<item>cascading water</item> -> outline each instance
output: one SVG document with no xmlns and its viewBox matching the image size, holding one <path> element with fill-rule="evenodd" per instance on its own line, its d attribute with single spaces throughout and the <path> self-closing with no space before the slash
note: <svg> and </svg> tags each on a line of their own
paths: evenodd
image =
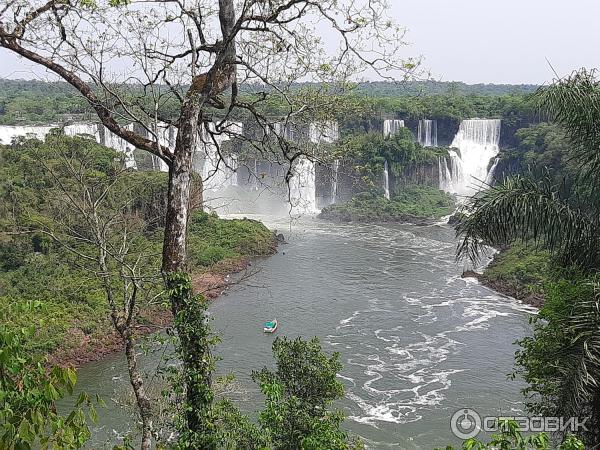
<svg viewBox="0 0 600 450">
<path fill-rule="evenodd" d="M 499 164 L 500 158 L 496 157 L 486 177 L 485 184 L 488 185 L 492 185 L 492 184 L 494 180 L 495 171 L 498 164 Z"/>
<path fill-rule="evenodd" d="M 296 141 L 299 134 L 299 130 L 290 122 L 278 122 L 274 124 L 274 130 L 277 136 L 286 140 L 291 141 Z"/>
<path fill-rule="evenodd" d="M 450 170 L 448 166 L 448 162 L 446 157 L 439 157 L 438 160 L 439 184 L 439 188 L 444 191 L 449 192 L 454 192 L 454 188 L 452 184 L 452 178 Z"/>
<path fill-rule="evenodd" d="M 470 119 L 461 121 L 459 130 L 450 146 L 458 149 L 460 153 L 449 151 L 450 169 L 440 168 L 440 189 L 463 196 L 469 196 L 479 190 L 488 177 L 488 167 L 491 159 L 496 157 L 499 152 L 499 145 L 501 126 L 501 119 Z M 446 158 L 441 158 L 439 162 L 447 164 Z"/>
<path fill-rule="evenodd" d="M 334 121 L 325 121 L 327 122 L 311 123 L 309 129 L 309 135 L 310 141 L 318 145 L 322 143 L 331 144 L 339 139 L 339 134 L 338 123 Z M 331 169 L 331 195 L 329 199 L 329 203 L 332 204 L 336 202 L 337 194 L 337 190 L 338 176 L 340 161 L 336 159 L 332 164 Z M 315 184 L 315 190 L 316 188 L 316 182 Z"/>
<path fill-rule="evenodd" d="M 397 134 L 400 129 L 404 127 L 404 120 L 394 119 L 385 119 L 383 125 L 383 133 L 386 138 L 393 135 Z"/>
<path fill-rule="evenodd" d="M 383 182 L 384 195 L 386 199 L 390 199 L 389 177 L 389 169 L 387 160 L 386 160 L 384 165 Z"/>
<path fill-rule="evenodd" d="M 147 132 L 147 137 L 154 142 L 158 142 L 160 146 L 168 148 L 173 153 L 176 143 L 177 129 L 173 126 L 163 122 L 157 122 L 153 128 L 152 132 Z M 152 162 L 153 170 L 164 172 L 168 172 L 168 166 L 162 159 L 152 154 Z"/>
<path fill-rule="evenodd" d="M 297 214 L 313 214 L 318 212 L 316 204 L 315 162 L 301 156 L 297 161 L 293 168 L 293 175 L 289 182 L 290 203 L 291 203 L 293 212 Z"/>
<path fill-rule="evenodd" d="M 321 122 L 311 123 L 309 127 L 309 138 L 311 142 L 316 144 L 327 143 L 333 143 L 339 139 L 339 133 L 338 126 L 337 122 L 333 121 L 327 121 Z"/>
<path fill-rule="evenodd" d="M 251 182 L 252 182 L 251 186 L 252 190 L 259 190 L 261 185 L 261 181 L 259 177 L 259 163 L 258 159 L 254 159 L 253 178 L 252 176 Z"/>
<path fill-rule="evenodd" d="M 78 123 L 67 125 L 63 129 L 66 136 L 89 136 L 94 138 L 98 143 L 122 153 L 125 155 L 125 159 L 124 163 L 126 168 L 137 169 L 134 154 L 135 147 L 111 132 L 105 127 L 98 124 L 90 123 Z M 129 130 L 133 130 L 133 123 L 125 127 Z"/>
<path fill-rule="evenodd" d="M 437 121 L 433 120 L 425 119 L 421 119 L 418 124 L 418 141 L 422 146 L 427 147 L 438 147 L 437 132 Z"/>
<path fill-rule="evenodd" d="M 64 126 L 64 134 L 68 136 L 93 136 L 96 142 L 100 143 L 100 133 L 98 124 L 84 123 L 77 124 L 72 124 Z"/>
<path fill-rule="evenodd" d="M 290 200 L 293 212 L 303 214 L 312 214 L 318 212 L 317 204 L 316 185 L 316 173 L 315 162 L 305 157 L 300 157 L 292 169 L 294 175 L 290 180 Z M 309 141 L 316 147 L 323 144 L 329 144 L 338 140 L 339 136 L 338 124 L 334 121 L 310 122 L 308 133 Z M 332 180 L 332 189 L 337 190 L 337 186 L 333 186 L 337 181 Z"/>
<path fill-rule="evenodd" d="M 101 131 L 98 124 L 88 123 L 79 123 L 64 126 L 64 133 L 68 136 L 83 136 L 88 135 L 93 137 L 97 142 L 121 152 L 126 155 L 125 163 L 126 167 L 135 168 L 135 161 L 133 157 L 133 146 L 132 146 L 109 131 L 105 128 Z M 29 136 L 43 141 L 52 128 L 56 128 L 56 126 L 48 125 L 50 126 L 0 126 L 0 143 L 6 145 L 10 144 L 15 137 L 24 137 Z M 131 125 L 127 128 L 132 129 Z"/>
<path fill-rule="evenodd" d="M 134 155 L 135 146 L 129 143 L 113 133 L 107 128 L 103 126 L 99 133 L 100 143 L 105 146 L 113 149 L 125 155 L 125 167 L 128 168 L 136 169 L 137 167 Z M 125 128 L 133 132 L 134 124 L 129 124 Z M 162 168 L 161 166 L 160 171 L 167 171 Z M 164 165 L 166 169 L 166 164 L 160 160 Z"/>
<path fill-rule="evenodd" d="M 10 145 L 13 139 L 17 137 L 32 137 L 40 140 L 44 140 L 49 131 L 54 127 L 52 126 L 4 126 L 0 126 L 0 144 L 6 145 Z"/>
<path fill-rule="evenodd" d="M 233 155 L 226 155 L 223 149 L 223 143 L 231 139 L 230 135 L 225 133 L 219 134 L 212 134 L 203 129 L 201 148 L 200 153 L 204 153 L 204 161 L 202 173 L 206 189 L 215 191 L 237 185 L 237 158 Z M 222 125 L 220 128 L 225 129 L 230 133 L 237 135 L 241 135 L 242 131 L 242 123 L 230 122 Z M 216 133 L 216 127 L 212 122 L 209 126 L 212 133 Z"/>
<path fill-rule="evenodd" d="M 335 159 L 332 165 L 332 185 L 331 204 L 335 204 L 337 200 L 338 181 L 339 173 L 340 159 Z"/>
</svg>

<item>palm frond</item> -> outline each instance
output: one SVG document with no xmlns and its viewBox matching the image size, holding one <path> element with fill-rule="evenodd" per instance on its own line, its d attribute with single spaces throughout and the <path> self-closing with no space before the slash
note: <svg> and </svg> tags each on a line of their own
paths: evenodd
<svg viewBox="0 0 600 450">
<path fill-rule="evenodd" d="M 535 94 L 534 98 L 539 108 L 554 121 L 563 127 L 573 147 L 571 156 L 581 167 L 583 177 L 600 183 L 597 175 L 600 168 L 600 84 L 597 78 L 596 71 L 583 69 L 565 78 L 558 80 L 550 86 L 542 88 Z"/>
<path fill-rule="evenodd" d="M 577 303 L 574 307 L 573 312 L 567 321 L 566 327 L 571 338 L 571 343 L 567 348 L 563 349 L 561 361 L 564 361 L 559 370 L 562 375 L 559 379 L 561 404 L 569 407 L 573 411 L 566 411 L 574 414 L 578 413 L 590 400 L 596 396 L 600 385 L 600 296 L 596 286 L 596 293 L 595 298 Z"/>
<path fill-rule="evenodd" d="M 587 269 L 595 267 L 600 259 L 600 230 L 598 220 L 580 209 L 574 208 L 558 194 L 558 190 L 549 177 L 543 177 L 540 181 L 524 176 L 516 176 L 477 194 L 467 201 L 463 209 L 463 214 L 456 228 L 458 240 L 457 258 L 468 258 L 475 263 L 479 261 L 486 246 L 507 244 L 516 240 L 533 240 L 557 255 L 566 262 Z"/>
</svg>

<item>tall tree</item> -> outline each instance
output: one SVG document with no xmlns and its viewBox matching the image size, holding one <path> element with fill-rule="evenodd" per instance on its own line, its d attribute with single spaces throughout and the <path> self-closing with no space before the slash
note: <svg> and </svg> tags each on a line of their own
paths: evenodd
<svg viewBox="0 0 600 450">
<path fill-rule="evenodd" d="M 333 106 L 324 96 L 295 89 L 296 81 L 315 81 L 318 89 L 333 91 L 351 77 L 368 70 L 373 76 L 402 77 L 410 75 L 418 65 L 418 60 L 400 58 L 404 31 L 386 19 L 386 0 L 164 0 L 0 0 L 0 45 L 66 80 L 89 102 L 106 128 L 135 147 L 148 152 L 165 163 L 169 173 L 168 202 L 164 239 L 162 269 L 180 341 L 187 395 L 187 424 L 192 433 L 202 433 L 206 426 L 204 413 L 211 399 L 206 394 L 208 349 L 186 273 L 186 239 L 193 156 L 203 144 L 218 143 L 221 136 L 242 139 L 261 152 L 274 152 L 266 143 L 275 141 L 280 158 L 289 166 L 286 180 L 292 176 L 294 163 L 302 157 L 315 157 L 311 152 L 289 141 L 275 122 L 286 123 L 303 115 L 322 115 Z M 240 114 L 251 116 L 261 132 L 251 137 L 241 135 L 229 122 Z M 285 111 L 274 119 L 263 112 L 273 97 L 285 105 Z M 173 127 L 177 134 L 175 148 L 165 146 L 162 137 L 166 127 Z M 241 83 L 252 86 L 254 93 L 251 97 L 239 95 Z"/>
<path fill-rule="evenodd" d="M 141 448 L 149 450 L 152 443 L 153 421 L 151 400 L 147 392 L 139 365 L 136 329 L 140 304 L 149 304 L 148 299 L 157 292 L 153 288 L 160 279 L 158 272 L 158 260 L 150 242 L 144 238 L 143 233 L 147 224 L 132 205 L 140 191 L 140 184 L 127 179 L 128 172 L 123 168 L 122 159 L 118 158 L 106 167 L 101 164 L 115 155 L 99 153 L 95 141 L 79 138 L 75 139 L 52 135 L 47 138 L 47 143 L 36 155 L 39 164 L 50 181 L 45 189 L 47 216 L 42 219 L 35 215 L 26 219 L 27 227 L 48 236 L 62 248 L 75 257 L 79 265 L 85 268 L 97 278 L 104 291 L 112 325 L 123 341 L 128 372 L 141 422 Z M 104 161 L 99 162 L 99 155 L 104 156 Z"/>
</svg>

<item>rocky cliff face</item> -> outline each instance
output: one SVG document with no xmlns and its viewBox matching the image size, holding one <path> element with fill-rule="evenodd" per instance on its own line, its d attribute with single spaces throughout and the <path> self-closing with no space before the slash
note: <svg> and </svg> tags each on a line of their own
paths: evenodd
<svg viewBox="0 0 600 450">
<path fill-rule="evenodd" d="M 401 186 L 418 184 L 433 187 L 439 187 L 439 171 L 438 164 L 430 163 L 425 163 L 423 164 L 418 164 L 412 165 L 406 168 L 401 176 L 397 177 L 396 176 L 392 177 L 392 190 Z"/>
</svg>

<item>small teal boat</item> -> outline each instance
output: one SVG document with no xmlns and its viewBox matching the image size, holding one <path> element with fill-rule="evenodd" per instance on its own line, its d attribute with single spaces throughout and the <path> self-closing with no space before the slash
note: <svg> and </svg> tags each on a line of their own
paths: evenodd
<svg viewBox="0 0 600 450">
<path fill-rule="evenodd" d="M 266 333 L 271 333 L 275 332 L 278 326 L 277 318 L 272 320 L 264 323 L 263 331 Z"/>
</svg>

